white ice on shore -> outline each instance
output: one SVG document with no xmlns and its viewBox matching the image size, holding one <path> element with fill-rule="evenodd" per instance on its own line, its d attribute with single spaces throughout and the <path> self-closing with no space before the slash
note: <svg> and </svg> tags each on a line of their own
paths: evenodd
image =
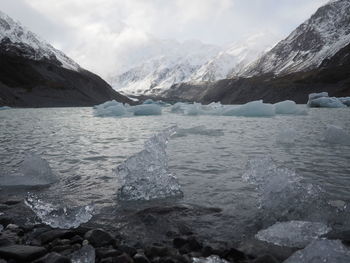
<svg viewBox="0 0 350 263">
<path fill-rule="evenodd" d="M 183 195 L 181 188 L 175 176 L 171 174 L 168 168 L 168 160 L 166 152 L 166 146 L 171 135 L 175 133 L 177 127 L 171 127 L 154 135 L 145 142 L 144 149 L 140 152 L 130 157 L 116 168 L 115 171 L 119 184 L 118 195 L 119 200 L 127 201 L 136 200 L 144 200 L 161 199 L 169 197 L 177 197 Z"/>
<path fill-rule="evenodd" d="M 90 245 L 84 245 L 83 247 L 76 251 L 71 255 L 71 262 L 74 263 L 95 263 L 95 259 L 96 255 L 95 249 Z"/>
<path fill-rule="evenodd" d="M 340 127 L 333 125 L 328 125 L 326 130 L 324 134 L 324 141 L 328 142 L 329 143 L 335 144 L 350 145 L 350 134 L 349 134 Z"/>
<path fill-rule="evenodd" d="M 340 240 L 335 240 L 319 239 L 321 240 L 316 240 L 303 249 L 296 252 L 286 260 L 285 259 L 284 263 L 319 263 L 323 262 L 328 263 L 348 263 L 350 258 L 350 250 L 345 246 L 344 246 Z"/>
<path fill-rule="evenodd" d="M 291 128 L 285 128 L 280 130 L 276 138 L 276 142 L 278 143 L 285 144 L 293 144 L 295 141 L 297 136 L 297 132 L 295 129 Z"/>
<path fill-rule="evenodd" d="M 325 224 L 318 222 L 298 221 L 294 221 L 282 222 L 278 222 L 266 229 L 262 230 L 257 233 L 255 237 L 260 240 L 280 246 L 303 248 L 311 242 L 321 236 L 329 232 L 332 229 Z"/>
<path fill-rule="evenodd" d="M 22 186 L 45 186 L 53 183 L 58 180 L 56 176 L 53 173 L 48 162 L 46 160 L 35 154 L 31 154 L 26 156 L 21 164 L 19 168 L 19 173 L 12 175 L 6 175 L 0 176 L 0 185 L 3 186 L 19 187 Z"/>
<path fill-rule="evenodd" d="M 211 255 L 211 256 L 204 258 L 192 258 L 193 262 L 194 263 L 230 263 L 224 259 L 223 259 L 216 255 Z"/>
<path fill-rule="evenodd" d="M 82 223 L 86 223 L 92 218 L 94 209 L 92 205 L 72 207 L 67 207 L 46 202 L 41 199 L 35 195 L 29 194 L 25 200 L 25 204 L 32 210 L 41 221 L 41 222 L 50 226 L 54 228 L 66 229 L 75 228 L 79 227 Z"/>
</svg>

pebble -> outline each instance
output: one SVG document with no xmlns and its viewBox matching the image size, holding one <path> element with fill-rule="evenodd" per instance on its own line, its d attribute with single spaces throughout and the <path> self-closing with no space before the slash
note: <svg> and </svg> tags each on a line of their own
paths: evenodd
<svg viewBox="0 0 350 263">
<path fill-rule="evenodd" d="M 84 238 L 88 240 L 90 244 L 94 246 L 95 247 L 100 247 L 108 245 L 112 243 L 113 241 L 113 237 L 107 232 L 101 229 L 94 229 L 85 233 L 85 234 Z"/>
</svg>

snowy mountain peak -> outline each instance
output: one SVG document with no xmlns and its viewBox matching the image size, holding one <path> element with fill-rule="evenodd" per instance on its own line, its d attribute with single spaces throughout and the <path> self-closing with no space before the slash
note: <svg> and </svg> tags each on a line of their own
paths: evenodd
<svg viewBox="0 0 350 263">
<path fill-rule="evenodd" d="M 6 50 L 14 46 L 25 52 L 21 52 L 21 55 L 25 56 L 30 59 L 37 60 L 41 60 L 45 59 L 49 60 L 53 60 L 57 62 L 63 67 L 72 70 L 78 71 L 81 68 L 78 64 L 68 57 L 62 52 L 56 49 L 20 24 L 20 23 L 16 21 L 1 11 L 0 12 L 0 44 L 3 45 Z"/>
<path fill-rule="evenodd" d="M 298 27 L 285 39 L 279 42 L 272 50 L 268 52 L 259 59 L 245 71 L 244 75 L 247 76 L 257 75 L 265 73 L 284 74 L 312 69 L 318 67 L 324 59 L 332 57 L 336 53 L 345 46 L 350 43 L 350 0 L 333 0 L 321 7 L 306 21 Z"/>
</svg>

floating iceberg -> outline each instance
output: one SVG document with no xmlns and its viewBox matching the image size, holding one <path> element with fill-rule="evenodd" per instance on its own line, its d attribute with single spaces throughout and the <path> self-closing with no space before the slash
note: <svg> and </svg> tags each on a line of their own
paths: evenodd
<svg viewBox="0 0 350 263">
<path fill-rule="evenodd" d="M 350 97 L 342 97 L 338 98 L 342 103 L 348 107 L 350 107 Z"/>
<path fill-rule="evenodd" d="M 145 104 L 153 104 L 161 106 L 167 106 L 170 105 L 166 103 L 161 100 L 159 100 L 155 101 L 151 99 L 147 99 L 142 103 Z"/>
<path fill-rule="evenodd" d="M 337 126 L 332 125 L 328 125 L 326 130 L 324 134 L 324 140 L 329 143 L 335 144 L 350 145 L 350 134 L 346 133 L 343 129 Z"/>
<path fill-rule="evenodd" d="M 243 175 L 243 180 L 255 186 L 258 193 L 258 207 L 263 211 L 265 216 L 272 218 L 273 217 L 278 220 L 280 217 L 297 216 L 307 211 L 311 214 L 311 209 L 315 209 L 317 213 L 319 210 L 319 204 L 322 200 L 321 196 L 322 190 L 320 187 L 310 184 L 302 182 L 302 178 L 291 169 L 277 167 L 271 158 L 267 157 L 266 158 L 254 159 L 248 162 L 246 171 Z"/>
<path fill-rule="evenodd" d="M 79 227 L 82 223 L 86 223 L 92 218 L 93 214 L 93 206 L 89 205 L 85 206 L 71 207 L 64 207 L 59 205 L 55 205 L 44 201 L 34 195 L 29 194 L 25 200 L 25 204 L 30 208 L 43 223 L 55 228 L 67 229 Z"/>
<path fill-rule="evenodd" d="M 95 249 L 90 245 L 84 245 L 83 247 L 76 251 L 71 255 L 71 262 L 74 263 L 95 263 L 95 259 L 96 255 Z"/>
<path fill-rule="evenodd" d="M 296 252 L 283 263 L 319 263 L 323 262 L 332 263 L 348 263 L 350 259 L 350 250 L 342 244 L 341 240 L 332 240 L 323 239 L 319 240 L 315 240 L 305 248 Z"/>
<path fill-rule="evenodd" d="M 290 100 L 286 100 L 286 101 L 279 102 L 274 104 L 276 114 L 290 114 L 305 115 L 307 114 L 306 110 L 300 109 L 298 107 L 295 102 Z"/>
<path fill-rule="evenodd" d="M 297 133 L 295 129 L 291 128 L 287 128 L 279 131 L 278 136 L 277 134 L 276 142 L 284 144 L 291 144 L 295 142 L 297 135 Z"/>
<path fill-rule="evenodd" d="M 329 96 L 328 92 L 321 92 L 319 93 L 312 93 L 308 95 L 309 101 L 320 98 L 325 97 L 329 97 Z"/>
<path fill-rule="evenodd" d="M 2 106 L 1 108 L 0 106 L 0 110 L 7 110 L 12 108 L 7 106 Z"/>
<path fill-rule="evenodd" d="M 229 262 L 225 260 L 220 258 L 221 257 L 214 255 L 212 255 L 206 258 L 192 258 L 193 262 L 194 263 L 229 263 Z"/>
<path fill-rule="evenodd" d="M 257 101 L 253 101 L 237 107 L 234 107 L 224 110 L 223 115 L 228 116 L 235 116 L 254 117 L 266 117 L 275 116 L 275 109 L 273 105 L 271 104 L 264 103 L 262 102 L 264 101 L 261 100 Z"/>
<path fill-rule="evenodd" d="M 273 225 L 266 229 L 260 231 L 256 234 L 256 238 L 260 240 L 280 246 L 294 247 L 298 248 L 302 248 L 304 247 L 314 240 L 327 233 L 332 229 L 326 225 L 322 223 L 317 222 L 299 221 L 289 221 L 287 222 L 279 222 Z"/>
<path fill-rule="evenodd" d="M 162 110 L 160 106 L 155 104 L 142 104 L 144 105 L 139 105 L 131 107 L 130 106 L 130 111 L 134 113 L 135 116 L 143 116 L 156 115 L 160 115 L 162 114 Z"/>
<path fill-rule="evenodd" d="M 127 201 L 134 200 L 145 200 L 160 199 L 170 197 L 177 197 L 183 195 L 179 184 L 175 176 L 170 173 L 168 167 L 168 162 L 166 152 L 166 145 L 171 135 L 175 133 L 177 127 L 171 127 L 153 136 L 145 142 L 145 148 L 140 152 L 130 157 L 115 169 L 115 173 L 118 179 L 119 184 L 118 195 L 119 200 L 123 200 Z"/>
<path fill-rule="evenodd" d="M 51 169 L 47 161 L 36 154 L 26 156 L 24 160 L 21 164 L 19 168 L 19 175 L 6 175 L 0 176 L 0 185 L 3 186 L 19 187 L 22 186 L 45 186 L 53 183 L 57 181 L 57 177 L 53 174 Z"/>
<path fill-rule="evenodd" d="M 308 106 L 311 107 L 317 107 L 336 108 L 343 108 L 347 106 L 343 104 L 341 100 L 335 97 L 329 97 L 327 92 L 322 92 L 320 93 L 315 93 L 309 94 L 309 99 L 307 103 Z"/>
</svg>

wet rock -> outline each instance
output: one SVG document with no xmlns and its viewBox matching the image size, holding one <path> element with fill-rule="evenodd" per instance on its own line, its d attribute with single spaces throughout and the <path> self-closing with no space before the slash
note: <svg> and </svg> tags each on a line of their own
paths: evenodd
<svg viewBox="0 0 350 263">
<path fill-rule="evenodd" d="M 109 258 L 105 258 L 100 261 L 100 263 L 116 263 L 116 259 L 115 261 L 112 257 L 107 257 Z"/>
<path fill-rule="evenodd" d="M 278 263 L 277 259 L 270 255 L 264 255 L 262 256 L 261 256 L 257 258 L 250 262 L 255 263 Z"/>
<path fill-rule="evenodd" d="M 3 259 L 0 259 L 0 263 L 6 263 L 8 262 Z"/>
<path fill-rule="evenodd" d="M 20 245 L 13 245 L 9 246 L 6 246 L 0 247 L 0 256 L 6 259 L 12 259 L 20 261 L 28 262 L 42 256 L 46 253 L 46 249 L 43 247 L 32 246 Z"/>
<path fill-rule="evenodd" d="M 53 252 L 51 252 L 43 257 L 36 260 L 32 263 L 69 263 L 71 262 L 69 258 L 65 256 L 63 256 L 57 253 Z"/>
<path fill-rule="evenodd" d="M 19 230 L 19 226 L 14 224 L 8 224 L 5 229 L 10 231 L 17 232 Z"/>
<path fill-rule="evenodd" d="M 51 249 L 51 250 L 55 252 L 61 252 L 67 250 L 71 250 L 71 246 L 69 245 L 59 245 L 54 247 Z"/>
<path fill-rule="evenodd" d="M 133 260 L 128 254 L 124 253 L 123 254 L 117 257 L 116 256 L 116 261 L 114 262 L 121 263 L 131 263 L 135 262 Z"/>
<path fill-rule="evenodd" d="M 125 245 L 120 245 L 119 244 L 118 249 L 121 251 L 126 253 L 132 257 L 137 253 L 137 250 L 133 247 L 132 247 Z"/>
<path fill-rule="evenodd" d="M 135 263 L 150 263 L 149 259 L 143 254 L 139 253 L 135 254 L 133 258 Z"/>
<path fill-rule="evenodd" d="M 73 244 L 77 243 L 81 244 L 82 243 L 84 239 L 80 236 L 78 235 L 76 235 L 70 239 L 70 243 Z"/>
<path fill-rule="evenodd" d="M 55 239 L 54 241 L 50 243 L 50 246 L 54 247 L 57 246 L 63 245 L 67 245 L 71 244 L 71 241 L 68 239 Z"/>
<path fill-rule="evenodd" d="M 152 259 L 158 257 L 168 257 L 176 254 L 176 250 L 172 249 L 168 247 L 156 246 L 150 246 L 152 247 L 147 247 L 145 250 L 145 255 L 150 259 Z"/>
<path fill-rule="evenodd" d="M 18 204 L 22 202 L 22 199 L 18 199 L 12 198 L 14 199 L 9 199 L 4 202 L 3 203 L 3 204 L 11 206 L 14 205 Z"/>
<path fill-rule="evenodd" d="M 107 248 L 100 248 L 96 249 L 96 255 L 98 258 L 102 258 L 115 257 L 120 256 L 123 252 L 119 250 Z"/>
<path fill-rule="evenodd" d="M 113 237 L 107 232 L 101 229 L 94 229 L 87 232 L 86 232 L 84 237 L 89 241 L 89 243 L 95 247 L 99 247 L 108 245 L 112 243 L 113 241 Z"/>
<path fill-rule="evenodd" d="M 242 252 L 234 248 L 233 248 L 223 251 L 221 255 L 219 255 L 220 257 L 233 262 L 246 259 L 247 258 L 245 254 Z"/>
<path fill-rule="evenodd" d="M 95 262 L 96 255 L 95 250 L 91 245 L 85 245 L 80 249 L 71 254 L 71 258 L 72 262 L 76 262 L 93 263 Z"/>
<path fill-rule="evenodd" d="M 5 227 L 9 224 L 13 223 L 13 219 L 7 216 L 0 216 L 0 224 L 4 226 Z"/>
<path fill-rule="evenodd" d="M 71 245 L 71 249 L 74 251 L 79 250 L 82 246 L 80 244 L 76 243 L 76 244 Z"/>
<path fill-rule="evenodd" d="M 16 233 L 6 230 L 4 231 L 2 231 L 0 235 L 0 246 L 6 246 L 14 244 L 18 242 L 19 238 Z"/>
<path fill-rule="evenodd" d="M 186 244 L 187 244 L 187 239 L 186 239 L 182 237 L 177 237 L 173 239 L 173 246 L 176 248 L 180 248 Z"/>
<path fill-rule="evenodd" d="M 189 248 L 193 251 L 197 251 L 202 249 L 202 245 L 199 242 L 195 237 L 190 237 L 187 239 L 188 245 L 189 243 Z"/>
<path fill-rule="evenodd" d="M 42 245 L 43 245 L 52 241 L 59 238 L 69 238 L 75 235 L 74 234 L 72 231 L 69 230 L 55 229 L 54 230 L 50 230 L 43 233 L 38 236 L 38 238 L 40 241 Z"/>
<path fill-rule="evenodd" d="M 214 254 L 214 249 L 210 246 L 205 246 L 203 247 L 201 252 L 203 257 L 209 257 L 209 256 Z"/>
</svg>

